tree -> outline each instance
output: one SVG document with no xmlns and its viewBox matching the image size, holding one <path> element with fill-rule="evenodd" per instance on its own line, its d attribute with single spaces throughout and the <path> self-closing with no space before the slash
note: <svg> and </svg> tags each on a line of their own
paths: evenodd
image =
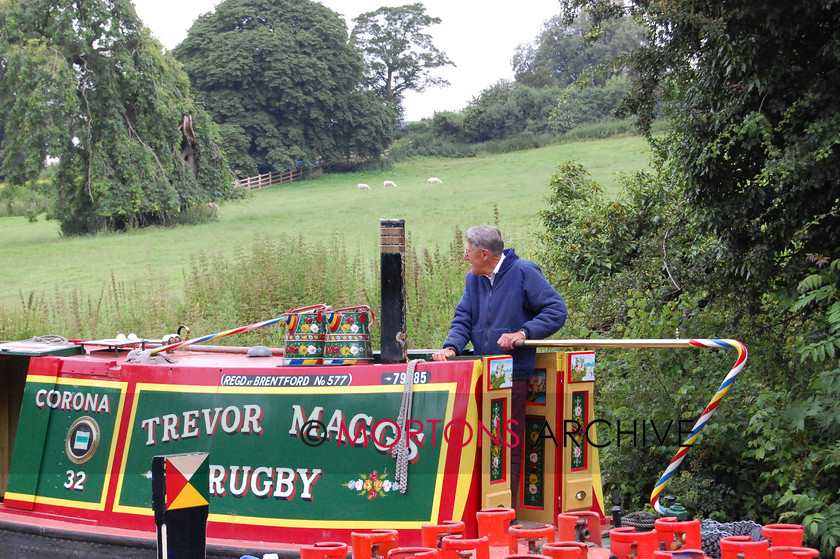
<svg viewBox="0 0 840 559">
<path fill-rule="evenodd" d="M 225 0 L 213 12 L 200 16 L 189 30 L 187 38 L 174 50 L 175 56 L 183 63 L 198 97 L 219 123 L 233 166 L 239 176 L 290 168 L 298 161 L 308 163 L 339 160 L 360 143 L 347 124 L 361 120 L 385 122 L 389 117 L 384 107 L 364 100 L 360 93 L 363 63 L 360 55 L 348 42 L 347 29 L 337 14 L 318 3 L 307 0 Z M 392 133 L 388 125 L 382 125 L 371 148 L 377 154 L 388 145 Z M 369 130 L 358 131 L 370 137 Z"/>
<path fill-rule="evenodd" d="M 201 203 L 233 196 L 232 178 L 219 146 L 217 130 L 205 112 L 196 106 L 191 96 L 187 77 L 138 19 L 131 3 L 125 0 L 11 0 L 0 5 L 0 114 L 3 118 L 2 169 L 10 183 L 21 184 L 36 177 L 49 157 L 60 160 L 55 178 L 57 200 L 52 215 L 60 221 L 63 234 L 89 233 L 105 228 L 117 229 L 166 222 L 179 212 Z"/>
<path fill-rule="evenodd" d="M 836 180 L 840 170 L 840 96 L 836 95 L 840 84 L 840 5 L 836 2 L 777 3 L 754 0 L 719 0 L 613 3 L 606 0 L 564 0 L 567 18 L 572 19 L 580 7 L 592 12 L 596 26 L 626 11 L 645 26 L 645 43 L 630 57 L 634 84 L 623 106 L 648 133 L 655 117 L 669 119 L 668 136 L 653 141 L 665 163 L 654 183 L 664 193 L 667 185 L 676 185 L 671 204 L 681 215 L 658 221 L 647 269 L 635 268 L 634 279 L 642 285 L 660 283 L 675 265 L 692 272 L 693 281 L 677 278 L 680 288 L 668 295 L 680 315 L 666 316 L 671 304 L 659 297 L 635 304 L 623 332 L 632 334 L 664 318 L 681 327 L 703 316 L 716 331 L 732 331 L 750 342 L 750 368 L 759 380 L 746 392 L 748 448 L 742 450 L 736 467 L 743 486 L 752 487 L 745 513 L 773 521 L 797 521 L 805 525 L 806 545 L 821 547 L 822 555 L 829 555 L 840 542 L 840 446 L 840 402 L 837 397 L 840 380 L 840 266 L 840 186 Z M 611 232 L 625 220 L 605 218 L 599 227 Z M 644 214 L 651 214 L 646 195 Z M 683 240 L 675 247 L 674 235 Z"/>
<path fill-rule="evenodd" d="M 730 259 L 726 270 L 734 283 L 749 279 L 749 288 L 763 294 L 781 275 L 786 286 L 793 288 L 801 278 L 806 254 L 834 254 L 840 244 L 840 187 L 836 179 L 840 166 L 840 155 L 836 148 L 840 134 L 840 71 L 840 50 L 834 47 L 840 40 L 840 5 L 835 2 L 769 3 L 759 0 L 700 1 L 680 0 L 668 3 L 628 2 L 629 16 L 645 24 L 645 42 L 629 59 L 636 73 L 631 95 L 623 105 L 646 129 L 659 112 L 673 121 L 673 133 L 666 144 L 681 176 L 689 183 L 688 202 L 693 206 L 703 231 L 721 236 Z M 569 19 L 584 5 L 592 14 L 597 26 L 624 12 L 624 4 L 583 0 L 564 1 Z"/>
<path fill-rule="evenodd" d="M 434 46 L 431 36 L 422 32 L 425 28 L 441 22 L 440 18 L 428 16 L 422 3 L 415 3 L 397 7 L 382 7 L 375 11 L 363 13 L 354 19 L 355 25 L 351 35 L 351 42 L 363 53 L 366 64 L 366 85 L 391 103 L 401 115 L 403 95 L 408 91 L 424 92 L 428 86 L 445 86 L 450 84 L 444 79 L 432 75 L 432 70 L 453 64 L 446 55 Z"/>
<path fill-rule="evenodd" d="M 511 61 L 517 83 L 533 87 L 564 86 L 574 84 L 584 76 L 593 74 L 593 69 L 640 45 L 640 28 L 629 19 L 623 18 L 606 28 L 597 37 L 591 36 L 592 24 L 588 18 L 580 17 L 570 22 L 562 16 L 554 16 L 544 24 L 544 29 L 533 43 L 519 44 Z M 619 65 L 613 67 L 609 66 L 594 80 L 594 85 L 602 85 L 605 79 L 626 73 L 626 68 Z"/>
</svg>

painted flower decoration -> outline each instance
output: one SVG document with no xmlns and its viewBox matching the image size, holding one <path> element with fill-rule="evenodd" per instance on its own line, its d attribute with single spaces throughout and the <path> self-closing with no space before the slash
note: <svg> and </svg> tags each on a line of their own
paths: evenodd
<svg viewBox="0 0 840 559">
<path fill-rule="evenodd" d="M 530 462 L 535 463 L 538 461 L 539 457 L 537 453 L 533 452 L 529 455 L 529 458 Z"/>
<path fill-rule="evenodd" d="M 536 485 L 534 484 L 530 484 L 529 487 L 529 491 L 531 495 L 536 494 L 538 489 Z"/>
<path fill-rule="evenodd" d="M 573 451 L 575 457 L 578 458 L 581 456 L 581 448 L 576 446 Z"/>
<path fill-rule="evenodd" d="M 574 415 L 579 417 L 582 415 L 582 411 L 583 411 L 581 406 L 576 406 L 574 409 Z"/>
<path fill-rule="evenodd" d="M 341 484 L 358 493 L 359 496 L 364 495 L 367 499 L 372 501 L 379 497 L 385 497 L 388 492 L 393 489 L 398 489 L 398 484 L 394 483 L 387 479 L 389 474 L 387 472 L 380 475 L 376 469 L 367 474 L 360 474 L 360 479 L 351 480 L 346 484 Z"/>
</svg>

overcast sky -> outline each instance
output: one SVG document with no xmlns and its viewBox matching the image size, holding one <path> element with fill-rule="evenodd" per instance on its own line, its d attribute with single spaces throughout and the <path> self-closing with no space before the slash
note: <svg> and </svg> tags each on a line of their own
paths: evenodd
<svg viewBox="0 0 840 559">
<path fill-rule="evenodd" d="M 446 53 L 456 66 L 440 70 L 435 74 L 448 80 L 452 84 L 444 88 L 430 88 L 424 94 L 410 93 L 405 97 L 406 120 L 412 121 L 432 116 L 435 111 L 461 109 L 482 90 L 501 79 L 513 79 L 511 61 L 517 45 L 534 41 L 545 21 L 560 12 L 558 0 L 420 0 L 426 8 L 426 13 L 442 20 L 441 24 L 428 28 L 438 49 Z M 172 49 L 185 38 L 189 28 L 200 14 L 212 11 L 219 2 L 215 0 L 134 0 L 137 13 L 154 35 L 167 48 Z M 349 30 L 353 25 L 353 18 L 362 13 L 376 10 L 380 7 L 404 5 L 413 2 L 402 0 L 319 0 L 322 4 L 343 16 Z"/>
</svg>

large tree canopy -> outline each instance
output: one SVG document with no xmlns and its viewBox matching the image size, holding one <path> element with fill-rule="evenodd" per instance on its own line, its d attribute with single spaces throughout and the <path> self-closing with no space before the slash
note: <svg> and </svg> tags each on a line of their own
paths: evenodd
<svg viewBox="0 0 840 559">
<path fill-rule="evenodd" d="M 423 92 L 427 87 L 449 85 L 448 81 L 432 75 L 433 70 L 448 65 L 454 65 L 445 54 L 434 46 L 431 36 L 423 32 L 425 28 L 441 22 L 440 18 L 427 15 L 422 2 L 396 7 L 382 7 L 375 11 L 363 13 L 354 19 L 355 25 L 350 39 L 364 54 L 366 65 L 366 83 L 381 97 L 386 98 L 400 113 L 402 100 L 406 91 Z"/>
<path fill-rule="evenodd" d="M 661 109 L 675 124 L 666 149 L 688 187 L 687 194 L 703 230 L 721 237 L 730 260 L 727 268 L 734 280 L 750 278 L 750 286 L 763 290 L 780 269 L 786 272 L 787 285 L 795 285 L 807 254 L 833 254 L 840 243 L 840 154 L 837 150 L 840 134 L 840 2 L 767 2 L 763 0 L 681 0 L 665 3 L 639 1 L 617 4 L 603 0 L 565 0 L 568 18 L 576 16 L 576 9 L 586 5 L 599 23 L 626 12 L 645 25 L 646 41 L 631 59 L 636 74 L 633 93 L 626 105 L 646 127 Z"/>
<path fill-rule="evenodd" d="M 213 12 L 200 16 L 190 29 L 187 37 L 173 52 L 183 62 L 197 96 L 219 124 L 232 165 L 239 176 L 289 168 L 297 162 L 333 161 L 356 153 L 357 134 L 367 138 L 366 148 L 377 154 L 389 145 L 395 116 L 380 102 L 374 102 L 372 94 L 360 92 L 363 64 L 361 56 L 348 42 L 347 29 L 337 14 L 318 3 L 307 0 L 225 0 Z"/>
<path fill-rule="evenodd" d="M 564 86 L 574 84 L 586 74 L 595 75 L 594 68 L 616 57 L 639 46 L 641 41 L 640 28 L 629 19 L 623 18 L 606 28 L 596 37 L 590 37 L 592 26 L 588 18 L 581 17 L 569 23 L 563 16 L 555 16 L 544 23 L 544 28 L 533 43 L 519 44 L 511 61 L 517 82 L 531 87 Z M 620 66 L 598 75 L 598 86 L 610 77 L 626 73 L 626 69 Z"/>
<path fill-rule="evenodd" d="M 825 558 L 840 544 L 840 399 L 840 183 L 840 94 L 840 2 L 777 2 L 762 0 L 675 0 L 670 2 L 591 0 L 565 0 L 570 20 L 580 6 L 592 11 L 597 21 L 627 12 L 645 26 L 646 42 L 631 56 L 634 84 L 625 105 L 646 129 L 654 118 L 666 117 L 670 129 L 651 141 L 658 148 L 654 175 L 638 174 L 617 202 L 596 196 L 578 169 L 565 168 L 555 185 L 552 211 L 543 213 L 550 266 L 557 272 L 587 282 L 585 293 L 593 304 L 582 316 L 601 318 L 592 327 L 604 335 L 629 338 L 669 337 L 676 331 L 738 337 L 749 347 L 750 361 L 736 389 L 744 396 L 724 405 L 735 407 L 710 434 L 718 444 L 683 464 L 685 476 L 671 476 L 675 485 L 684 482 L 682 495 L 703 495 L 695 504 L 726 519 L 754 518 L 761 522 L 801 522 L 805 527 L 805 546 L 820 547 Z M 602 393 L 624 412 L 681 409 L 677 404 L 700 406 L 695 393 L 708 379 L 705 369 L 633 352 L 602 368 Z M 647 466 L 618 449 L 608 449 L 610 467 L 621 486 Z M 666 375 L 679 367 L 689 375 L 668 389 Z M 657 376 L 657 390 L 649 390 L 651 372 Z"/>
<path fill-rule="evenodd" d="M 11 0 L 0 3 L 0 116 L 3 120 L 2 155 L 3 173 L 12 184 L 20 184 L 35 177 L 48 158 L 58 158 L 57 201 L 52 215 L 60 220 L 64 234 L 86 233 L 105 228 L 117 228 L 165 222 L 176 213 L 193 205 L 232 195 L 232 178 L 218 144 L 217 130 L 207 116 L 191 99 L 188 80 L 173 57 L 163 54 L 161 45 L 151 38 L 128 0 Z"/>
</svg>

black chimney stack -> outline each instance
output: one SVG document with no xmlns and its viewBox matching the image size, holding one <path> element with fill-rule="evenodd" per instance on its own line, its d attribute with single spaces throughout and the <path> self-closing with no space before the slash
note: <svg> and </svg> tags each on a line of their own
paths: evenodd
<svg viewBox="0 0 840 559">
<path fill-rule="evenodd" d="M 405 278 L 405 224 L 403 219 L 381 219 L 380 223 L 381 231 L 381 309 L 380 318 L 381 340 L 381 363 L 403 363 L 407 362 L 406 337 L 406 301 Z"/>
</svg>

